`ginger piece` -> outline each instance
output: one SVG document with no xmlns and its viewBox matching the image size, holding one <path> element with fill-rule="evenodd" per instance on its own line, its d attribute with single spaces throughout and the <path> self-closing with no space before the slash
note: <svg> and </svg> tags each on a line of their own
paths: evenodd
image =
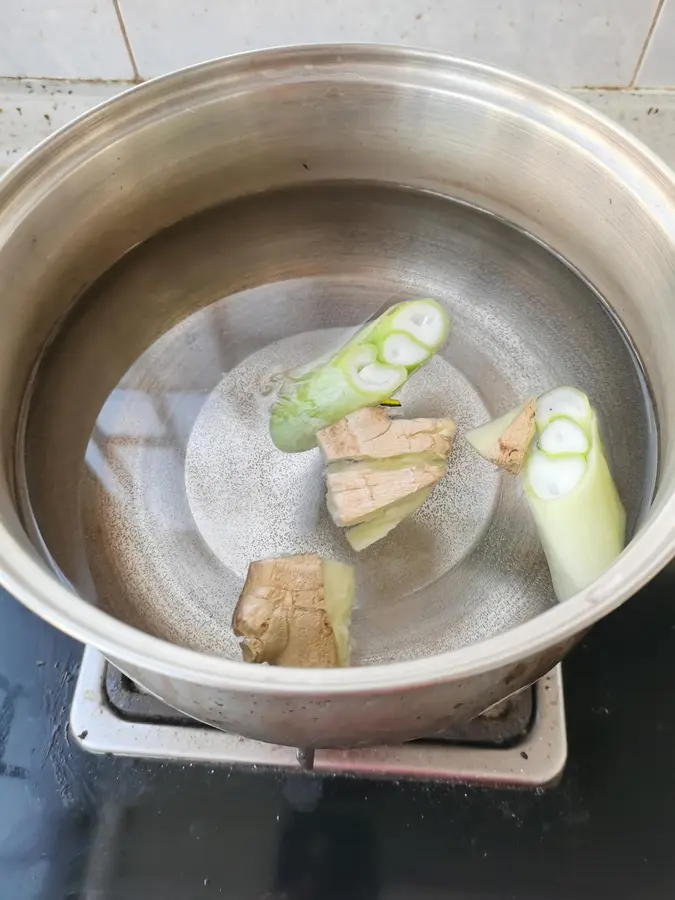
<svg viewBox="0 0 675 900">
<path fill-rule="evenodd" d="M 346 537 L 353 549 L 359 552 L 384 537 L 406 517 L 413 514 L 428 498 L 434 485 L 445 476 L 456 429 L 455 423 L 448 418 L 391 419 L 385 408 L 363 408 L 317 433 L 317 440 L 326 460 L 327 507 L 337 526 L 347 528 Z"/>
<path fill-rule="evenodd" d="M 310 554 L 303 554 L 252 562 L 232 620 L 233 633 L 240 637 L 244 661 L 291 667 L 335 667 L 348 665 L 349 652 L 349 631 L 354 595 L 354 572 L 350 566 Z"/>
<path fill-rule="evenodd" d="M 432 491 L 432 487 L 428 487 L 419 490 L 413 494 L 379 511 L 366 521 L 346 529 L 345 535 L 352 549 L 359 552 L 383 538 L 406 518 L 411 515 L 425 503 Z"/>
<path fill-rule="evenodd" d="M 536 398 L 530 398 L 522 404 L 498 418 L 471 430 L 465 434 L 465 438 L 483 458 L 510 473 L 516 475 L 521 472 L 529 449 L 535 435 Z"/>
<path fill-rule="evenodd" d="M 334 522 L 340 527 L 352 526 L 366 521 L 375 514 L 422 489 L 430 487 L 437 483 L 447 472 L 447 462 L 437 458 L 428 459 L 421 455 L 409 455 L 392 459 L 334 462 L 326 468 L 327 505 Z"/>
<path fill-rule="evenodd" d="M 448 418 L 391 419 L 385 408 L 377 407 L 358 410 L 319 432 L 317 439 L 327 463 L 345 460 L 381 459 L 410 454 L 420 454 L 447 458 L 451 450 L 456 428 L 455 422 Z"/>
</svg>

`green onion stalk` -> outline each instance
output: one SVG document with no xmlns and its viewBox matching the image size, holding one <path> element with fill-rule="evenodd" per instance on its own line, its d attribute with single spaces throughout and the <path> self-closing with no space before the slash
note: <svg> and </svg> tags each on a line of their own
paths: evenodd
<svg viewBox="0 0 675 900">
<path fill-rule="evenodd" d="M 528 455 L 523 476 L 526 495 L 548 563 L 556 595 L 560 601 L 566 600 L 598 579 L 623 551 L 626 537 L 626 515 L 607 462 L 599 430 L 597 417 L 586 395 L 575 388 L 561 387 L 541 395 L 537 401 L 535 418 L 537 435 Z"/>
<path fill-rule="evenodd" d="M 428 361 L 446 340 L 450 325 L 446 311 L 438 302 L 429 299 L 400 302 L 361 329 L 333 355 L 286 376 L 282 387 L 270 413 L 270 435 L 276 447 L 285 452 L 301 452 L 317 446 L 316 433 L 361 408 L 379 405 L 387 401 L 400 389 L 410 376 Z"/>
<path fill-rule="evenodd" d="M 585 393 L 573 387 L 559 387 L 530 400 L 510 412 L 467 433 L 466 439 L 487 460 L 514 474 L 522 474 L 525 493 L 549 567 L 556 596 L 560 600 L 566 600 L 599 578 L 621 553 L 625 545 L 626 515 L 610 471 L 600 435 L 597 417 Z"/>
</svg>

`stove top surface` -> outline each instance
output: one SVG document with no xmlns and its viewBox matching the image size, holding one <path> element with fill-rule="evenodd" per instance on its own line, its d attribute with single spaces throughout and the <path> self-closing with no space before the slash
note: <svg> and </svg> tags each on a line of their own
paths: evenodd
<svg viewBox="0 0 675 900">
<path fill-rule="evenodd" d="M 70 713 L 70 731 L 85 749 L 93 752 L 171 760 L 188 760 L 208 763 L 254 767 L 278 767 L 288 770 L 312 769 L 318 773 L 359 775 L 374 778 L 396 778 L 521 786 L 537 786 L 551 783 L 560 775 L 566 759 L 567 749 L 560 666 L 532 688 L 517 693 L 473 721 L 457 727 L 438 738 L 411 742 L 404 745 L 343 750 L 322 750 L 309 754 L 300 749 L 270 745 L 221 732 L 183 716 L 140 689 L 92 648 L 85 649 Z"/>
<path fill-rule="evenodd" d="M 0 591 L 0 897 L 16 900 L 194 900 L 219 896 L 243 900 L 361 900 L 449 900 L 468 897 L 483 900 L 636 900 L 670 900 L 675 894 L 675 863 L 672 852 L 675 813 L 675 677 L 675 571 L 673 567 L 595 628 L 564 661 L 565 705 L 570 754 L 561 777 L 553 786 L 524 789 L 405 778 L 356 778 L 300 771 L 299 766 L 280 768 L 219 764 L 187 758 L 166 760 L 86 752 L 67 725 L 83 650 Z"/>
</svg>

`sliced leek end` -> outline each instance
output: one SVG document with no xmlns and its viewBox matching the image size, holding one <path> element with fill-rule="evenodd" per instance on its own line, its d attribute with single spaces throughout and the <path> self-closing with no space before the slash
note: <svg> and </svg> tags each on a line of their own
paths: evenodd
<svg viewBox="0 0 675 900">
<path fill-rule="evenodd" d="M 536 425 L 538 431 L 542 431 L 549 423 L 558 418 L 565 417 L 577 423 L 588 432 L 594 415 L 589 399 L 584 392 L 574 387 L 562 386 L 546 392 L 538 397 L 536 403 Z"/>
<path fill-rule="evenodd" d="M 611 473 L 604 451 L 595 414 L 590 412 L 590 448 L 587 454 L 550 456 L 537 449 L 532 450 L 524 476 L 525 492 L 548 563 L 556 596 L 560 602 L 566 600 L 593 583 L 611 566 L 624 549 L 626 538 L 626 514 Z M 582 417 L 586 412 L 580 407 Z"/>
</svg>

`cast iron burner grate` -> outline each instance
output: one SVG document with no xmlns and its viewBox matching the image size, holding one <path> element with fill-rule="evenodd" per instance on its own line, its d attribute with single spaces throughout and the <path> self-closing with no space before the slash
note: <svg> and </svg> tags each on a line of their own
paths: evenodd
<svg viewBox="0 0 675 900">
<path fill-rule="evenodd" d="M 563 770 L 567 752 L 561 672 L 559 666 L 532 687 L 518 692 L 471 722 L 456 726 L 431 740 L 420 740 L 401 745 L 343 750 L 317 750 L 314 754 L 241 738 L 196 722 L 143 691 L 93 649 L 86 647 L 71 710 L 71 732 L 85 749 L 95 752 L 166 759 L 200 761 L 211 764 L 240 765 L 313 770 L 320 773 L 465 782 L 532 787 L 554 782 Z"/>
</svg>

